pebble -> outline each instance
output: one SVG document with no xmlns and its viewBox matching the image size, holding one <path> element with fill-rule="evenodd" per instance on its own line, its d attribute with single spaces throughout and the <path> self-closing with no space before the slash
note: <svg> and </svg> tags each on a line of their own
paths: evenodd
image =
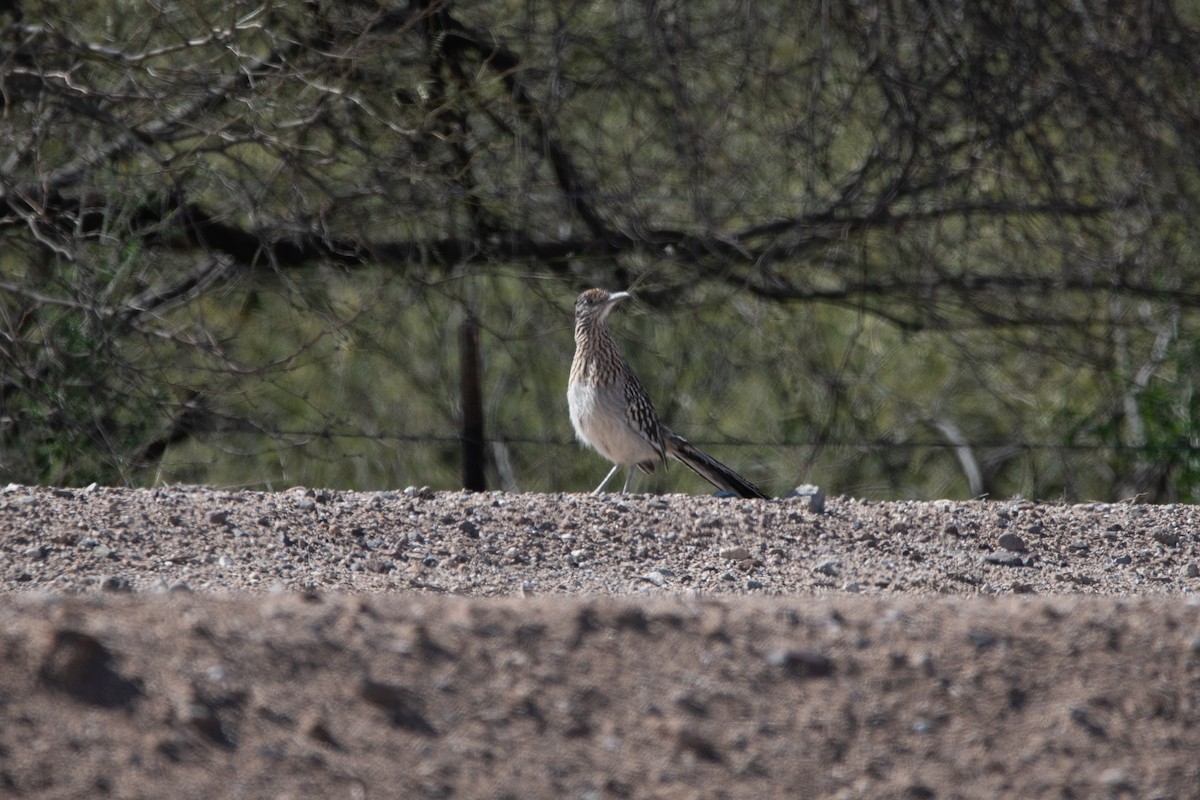
<svg viewBox="0 0 1200 800">
<path fill-rule="evenodd" d="M 984 555 L 982 559 L 985 564 L 991 564 L 1005 566 L 1021 567 L 1025 566 L 1024 560 L 1018 555 L 1014 553 L 1004 552 L 992 552 Z"/>
<path fill-rule="evenodd" d="M 46 559 L 50 552 L 49 548 L 42 545 L 35 545 L 29 547 L 22 551 L 22 554 L 34 561 L 41 561 Z"/>
<path fill-rule="evenodd" d="M 1192 562 L 1187 564 L 1184 571 L 1185 577 L 1192 578 L 1200 577 L 1200 566 L 1196 562 Z"/>
<path fill-rule="evenodd" d="M 825 496 L 823 492 L 819 487 L 809 484 L 804 484 L 797 487 L 787 495 L 787 498 L 806 500 L 809 508 L 813 513 L 822 514 L 825 509 Z"/>
<path fill-rule="evenodd" d="M 839 574 L 842 564 L 842 559 L 828 559 L 820 563 L 813 568 L 815 572 L 833 577 Z"/>
<path fill-rule="evenodd" d="M 998 537 L 997 542 L 999 546 L 1005 550 L 1016 553 L 1025 552 L 1027 548 L 1026 542 L 1017 534 L 1010 532 L 1005 532 Z"/>
<path fill-rule="evenodd" d="M 718 553 L 719 557 L 730 560 L 739 561 L 751 558 L 749 551 L 745 548 L 740 546 L 735 546 L 721 549 Z"/>
<path fill-rule="evenodd" d="M 1170 547 L 1174 547 L 1179 544 L 1180 538 L 1178 534 L 1167 531 L 1159 530 L 1152 533 L 1152 538 L 1160 544 Z"/>
<path fill-rule="evenodd" d="M 112 592 L 131 592 L 133 588 L 129 580 L 120 575 L 112 575 L 104 578 L 100 581 L 100 588 L 105 591 Z"/>
<path fill-rule="evenodd" d="M 818 652 L 809 650 L 792 649 L 772 651 L 766 655 L 766 660 L 769 665 L 782 668 L 789 674 L 795 677 L 821 677 L 830 675 L 834 670 L 834 664 L 828 657 Z"/>
<path fill-rule="evenodd" d="M 665 586 L 667 582 L 665 577 L 661 571 L 655 570 L 641 577 L 643 579 L 659 587 Z"/>
</svg>

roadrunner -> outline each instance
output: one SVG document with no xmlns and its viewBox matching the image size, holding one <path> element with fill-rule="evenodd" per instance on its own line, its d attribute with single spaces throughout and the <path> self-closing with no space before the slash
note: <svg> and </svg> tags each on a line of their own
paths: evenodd
<svg viewBox="0 0 1200 800">
<path fill-rule="evenodd" d="M 660 460 L 665 466 L 668 456 L 678 460 L 715 486 L 746 498 L 768 499 L 763 492 L 732 470 L 703 453 L 660 422 L 648 395 L 619 351 L 607 323 L 608 316 L 617 303 L 629 297 L 627 292 L 611 293 L 601 289 L 589 289 L 578 297 L 575 309 L 575 352 L 569 381 L 568 398 L 571 420 L 578 438 L 612 462 L 614 467 L 592 494 L 599 494 L 622 465 L 629 469 L 622 493 L 628 493 L 634 467 L 651 474 Z"/>
</svg>

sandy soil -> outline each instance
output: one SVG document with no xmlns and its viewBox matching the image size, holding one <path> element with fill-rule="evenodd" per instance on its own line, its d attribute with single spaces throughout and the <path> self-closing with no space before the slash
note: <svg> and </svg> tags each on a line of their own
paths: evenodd
<svg viewBox="0 0 1200 800">
<path fill-rule="evenodd" d="M 1005 502 L 866 503 L 838 497 L 816 513 L 805 498 L 766 502 L 679 496 L 480 495 L 428 492 L 223 492 L 199 487 L 70 490 L 8 486 L 0 498 L 0 797 L 578 797 L 1190 798 L 1200 796 L 1200 531 L 1195 507 Z"/>
</svg>

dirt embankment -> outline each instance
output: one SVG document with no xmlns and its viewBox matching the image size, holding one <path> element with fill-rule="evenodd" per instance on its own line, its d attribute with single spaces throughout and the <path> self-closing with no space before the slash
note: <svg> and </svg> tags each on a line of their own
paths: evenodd
<svg viewBox="0 0 1200 800">
<path fill-rule="evenodd" d="M 57 490 L 13 486 L 0 492 L 0 792 L 17 797 L 912 797 L 1200 797 L 1200 530 L 1193 507 L 992 503 L 867 503 L 835 498 L 817 515 L 804 500 L 759 502 L 697 497 L 612 497 L 329 492 L 231 493 L 200 488 Z"/>
</svg>

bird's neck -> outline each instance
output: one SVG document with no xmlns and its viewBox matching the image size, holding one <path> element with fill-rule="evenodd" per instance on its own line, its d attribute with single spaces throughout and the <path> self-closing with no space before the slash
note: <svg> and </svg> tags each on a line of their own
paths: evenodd
<svg viewBox="0 0 1200 800">
<path fill-rule="evenodd" d="M 577 322 L 575 329 L 575 341 L 578 347 L 588 343 L 610 343 L 615 347 L 615 341 L 606 323 L 593 320 Z"/>
</svg>

